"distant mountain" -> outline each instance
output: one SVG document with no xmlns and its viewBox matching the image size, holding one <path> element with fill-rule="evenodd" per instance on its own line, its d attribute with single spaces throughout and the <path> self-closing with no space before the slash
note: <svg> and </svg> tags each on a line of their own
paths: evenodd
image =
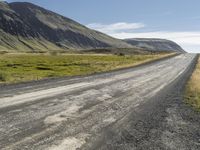
<svg viewBox="0 0 200 150">
<path fill-rule="evenodd" d="M 0 2 L 0 50 L 37 51 L 57 50 L 70 49 L 82 49 L 105 48 L 129 48 L 134 47 L 125 42 L 111 37 L 102 33 L 90 29 L 70 19 L 35 5 L 30 3 L 24 2 L 16 2 L 12 3 Z"/>
<path fill-rule="evenodd" d="M 181 52 L 185 52 L 179 45 L 172 41 L 163 39 L 151 39 L 145 38 L 147 39 L 143 38 L 136 38 L 134 39 L 126 39 L 123 41 L 127 42 L 127 43 L 132 45 L 138 47 L 148 50 L 153 51 L 168 51 Z"/>
</svg>

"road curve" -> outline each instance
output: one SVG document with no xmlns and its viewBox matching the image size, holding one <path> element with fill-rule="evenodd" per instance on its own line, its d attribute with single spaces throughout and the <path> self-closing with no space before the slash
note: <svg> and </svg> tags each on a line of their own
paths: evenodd
<svg viewBox="0 0 200 150">
<path fill-rule="evenodd" d="M 127 115 L 135 111 L 147 103 L 152 98 L 187 71 L 188 67 L 194 62 L 196 55 L 192 54 L 182 54 L 177 56 L 164 60 L 138 67 L 107 73 L 85 77 L 80 77 L 58 80 L 54 80 L 50 82 L 18 86 L 9 85 L 1 88 L 0 95 L 0 149 L 39 150 L 49 149 L 62 150 L 89 149 L 122 149 L 122 147 L 105 146 L 106 141 L 102 140 L 102 137 L 113 139 L 112 134 L 108 134 L 107 131 L 116 130 L 123 126 L 128 125 L 129 120 Z M 125 144 L 121 143 L 125 149 L 137 149 L 133 143 Z M 116 140 L 107 140 L 107 145 L 111 145 Z"/>
</svg>

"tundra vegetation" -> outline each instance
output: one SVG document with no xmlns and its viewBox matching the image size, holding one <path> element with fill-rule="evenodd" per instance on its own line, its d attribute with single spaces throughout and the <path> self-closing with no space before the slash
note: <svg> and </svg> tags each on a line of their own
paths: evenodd
<svg viewBox="0 0 200 150">
<path fill-rule="evenodd" d="M 199 57 L 198 62 L 196 68 L 191 77 L 186 87 L 185 98 L 187 103 L 193 107 L 198 111 L 200 111 L 200 59 Z"/>
<path fill-rule="evenodd" d="M 49 54 L 11 54 L 7 53 L 9 54 L 4 54 L 0 55 L 0 83 L 12 83 L 28 81 L 54 77 L 72 76 L 81 75 L 87 75 L 95 73 L 108 71 L 126 67 L 134 66 L 142 63 L 165 57 L 172 54 L 148 54 L 131 55 L 123 56 L 117 55 L 91 54 L 59 54 L 55 55 Z"/>
</svg>

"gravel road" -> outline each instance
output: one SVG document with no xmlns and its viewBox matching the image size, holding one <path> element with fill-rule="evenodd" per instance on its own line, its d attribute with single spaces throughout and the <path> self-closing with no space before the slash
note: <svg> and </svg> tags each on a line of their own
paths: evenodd
<svg viewBox="0 0 200 150">
<path fill-rule="evenodd" d="M 35 83 L 1 86 L 0 93 L 0 149 L 17 150 L 54 150 L 99 149 L 112 150 L 157 149 L 182 149 L 200 149 L 200 119 L 199 115 L 182 102 L 182 96 L 185 83 L 190 75 L 196 62 L 196 55 L 192 54 L 182 54 L 177 56 L 138 67 L 126 69 L 100 74 L 90 76 L 47 80 Z"/>
</svg>

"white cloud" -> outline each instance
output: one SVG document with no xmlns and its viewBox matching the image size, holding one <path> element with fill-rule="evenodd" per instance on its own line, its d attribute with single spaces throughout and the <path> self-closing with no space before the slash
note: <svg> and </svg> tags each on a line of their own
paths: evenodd
<svg viewBox="0 0 200 150">
<path fill-rule="evenodd" d="M 180 41 L 178 42 L 183 42 L 189 44 L 200 44 L 200 31 L 198 32 L 180 32 L 164 31 L 160 31 L 156 32 L 145 32 L 140 33 L 126 32 L 120 32 L 112 34 L 109 35 L 116 37 L 117 38 L 123 39 L 126 38 L 134 38 L 138 37 L 145 38 L 157 38 L 172 39 L 177 41 L 178 40 Z"/>
<path fill-rule="evenodd" d="M 111 34 L 125 31 L 139 29 L 144 27 L 145 25 L 141 23 L 129 23 L 123 22 L 120 22 L 112 24 L 107 24 L 95 23 L 89 24 L 86 26 L 92 29 L 99 30 L 97 31 L 103 32 L 109 34 Z"/>
</svg>

